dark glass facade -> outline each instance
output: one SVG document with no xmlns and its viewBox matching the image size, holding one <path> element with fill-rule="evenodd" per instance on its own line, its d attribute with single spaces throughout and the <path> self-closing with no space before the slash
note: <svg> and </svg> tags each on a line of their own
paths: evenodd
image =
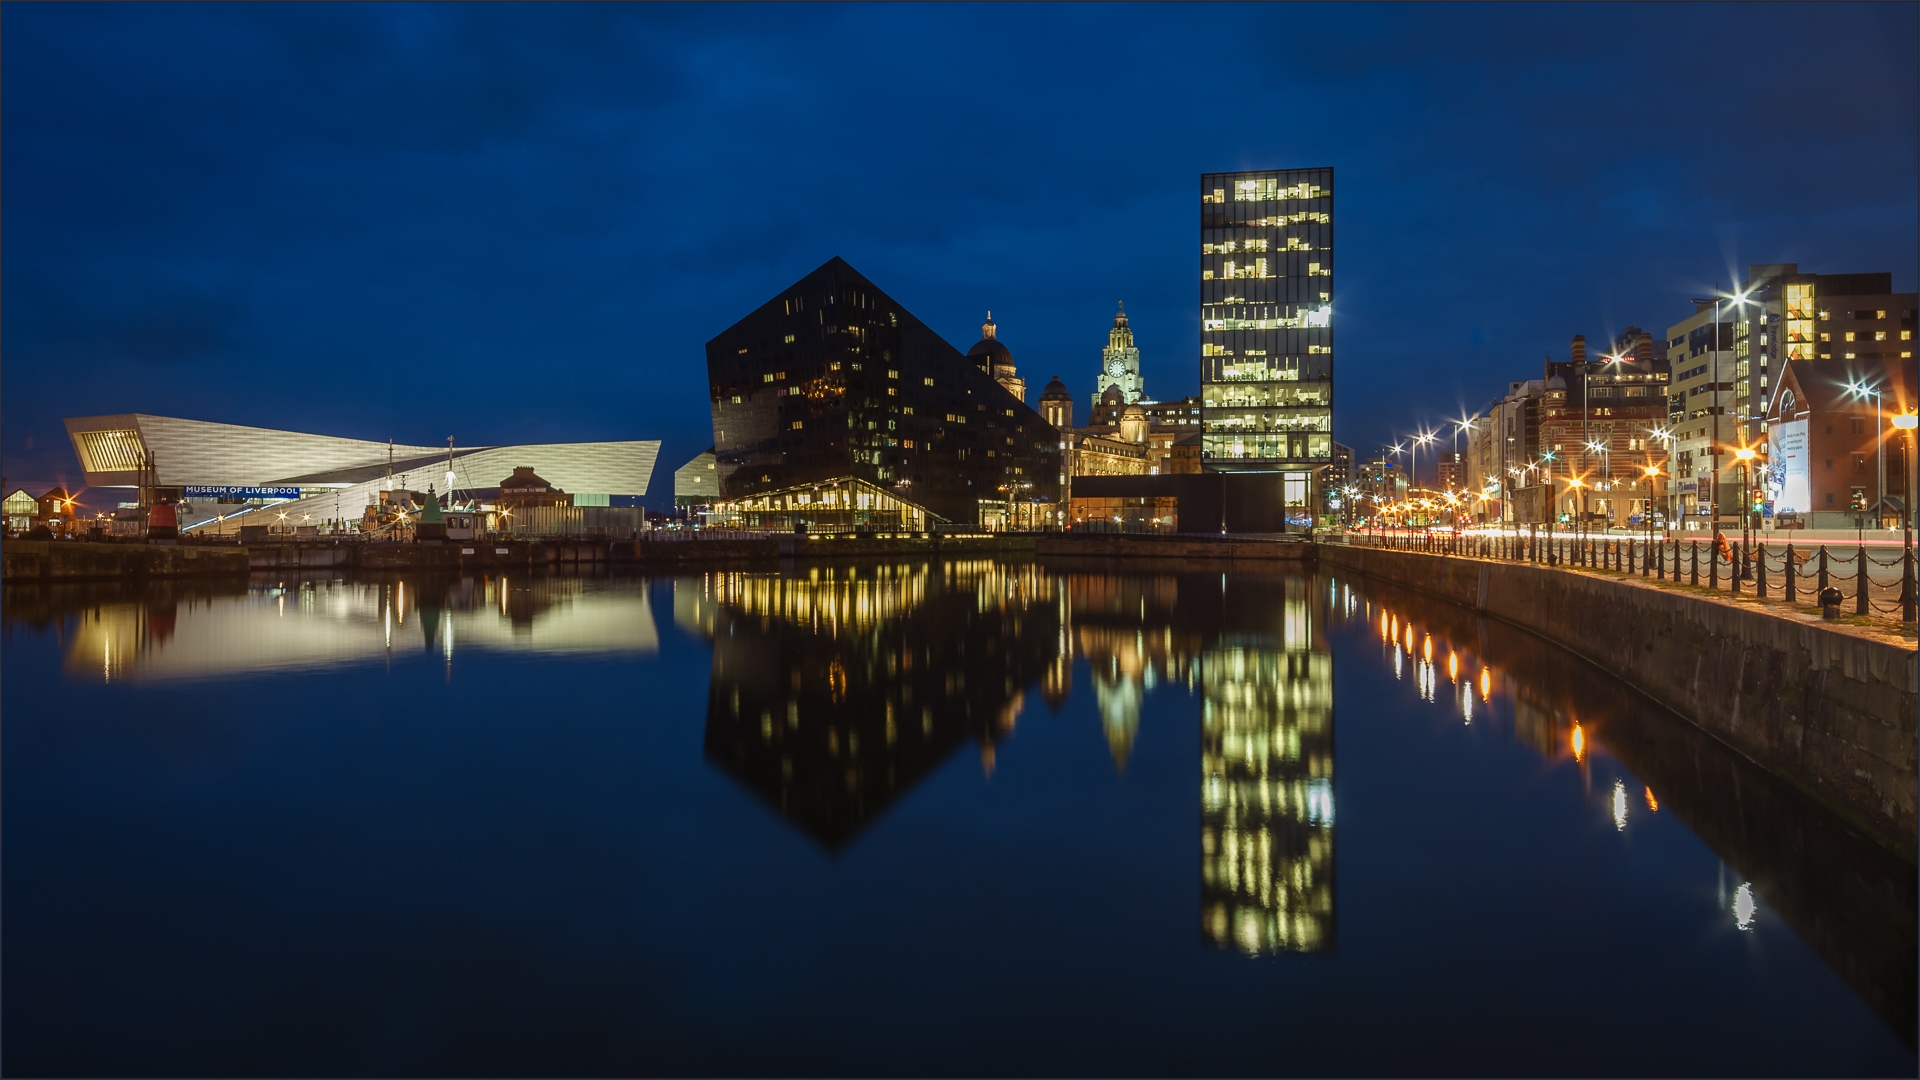
<svg viewBox="0 0 1920 1080">
<path fill-rule="evenodd" d="M 984 503 L 1058 501 L 1060 438 L 1044 419 L 837 256 L 707 343 L 716 462 L 722 500 L 848 477 L 865 480 L 952 522 L 979 523 Z"/>
<path fill-rule="evenodd" d="M 1211 468 L 1230 471 L 1308 469 L 1332 460 L 1334 244 L 1332 168 L 1202 174 L 1201 183 L 1201 280 L 1203 461 Z"/>
</svg>

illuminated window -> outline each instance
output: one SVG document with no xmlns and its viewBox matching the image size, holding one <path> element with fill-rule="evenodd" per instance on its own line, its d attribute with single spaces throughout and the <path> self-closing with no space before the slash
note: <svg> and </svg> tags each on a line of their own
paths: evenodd
<svg viewBox="0 0 1920 1080">
<path fill-rule="evenodd" d="M 1279 185 L 1277 179 L 1253 179 L 1234 181 L 1234 201 L 1260 201 L 1278 198 Z"/>
<path fill-rule="evenodd" d="M 1852 331 L 1846 331 L 1843 339 L 1848 342 L 1852 342 L 1856 340 L 1856 334 Z M 1825 340 L 1825 335 L 1823 335 L 1823 340 Z"/>
<path fill-rule="evenodd" d="M 784 336 L 784 343 L 790 344 L 794 343 L 796 339 L 796 335 L 792 334 L 788 334 Z"/>
<path fill-rule="evenodd" d="M 1876 310 L 1874 318 L 1883 320 L 1887 318 L 1887 312 L 1884 310 Z"/>
<path fill-rule="evenodd" d="M 1875 331 L 1873 340 L 1878 341 L 1882 341 L 1887 340 L 1886 331 Z"/>
<path fill-rule="evenodd" d="M 925 377 L 922 384 L 929 387 L 934 385 L 934 379 L 930 377 Z"/>
<path fill-rule="evenodd" d="M 770 373 L 763 375 L 763 382 L 768 383 L 774 382 L 774 375 Z"/>
<path fill-rule="evenodd" d="M 1900 333 L 1900 340 L 1912 340 L 1913 331 L 1909 330 L 1902 330 Z"/>
<path fill-rule="evenodd" d="M 793 430 L 801 430 L 803 427 L 803 421 L 797 420 L 792 422 L 791 426 Z"/>
<path fill-rule="evenodd" d="M 1831 338 L 1830 333 L 1824 332 L 1819 333 L 1819 340 L 1822 342 L 1830 342 Z"/>
</svg>

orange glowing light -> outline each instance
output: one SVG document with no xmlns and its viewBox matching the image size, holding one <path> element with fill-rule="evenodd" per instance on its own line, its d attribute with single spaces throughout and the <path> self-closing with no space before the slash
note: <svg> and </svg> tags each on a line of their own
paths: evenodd
<svg viewBox="0 0 1920 1080">
<path fill-rule="evenodd" d="M 1490 669 L 1483 667 L 1480 677 L 1480 687 L 1483 701 L 1490 701 Z"/>
<path fill-rule="evenodd" d="M 1585 738 L 1583 730 L 1580 724 L 1576 722 L 1573 727 L 1571 737 L 1571 747 L 1573 755 L 1576 761 L 1583 761 L 1585 753 Z"/>
<path fill-rule="evenodd" d="M 1450 651 L 1448 661 L 1450 681 L 1458 683 L 1458 661 L 1457 654 Z"/>
<path fill-rule="evenodd" d="M 1659 807 L 1656 797 L 1648 786 L 1645 790 L 1645 798 L 1650 811 L 1657 812 Z"/>
</svg>

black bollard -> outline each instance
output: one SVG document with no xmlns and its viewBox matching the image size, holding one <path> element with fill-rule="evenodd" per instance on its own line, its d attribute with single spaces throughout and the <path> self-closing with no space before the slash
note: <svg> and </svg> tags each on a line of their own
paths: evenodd
<svg viewBox="0 0 1920 1080">
<path fill-rule="evenodd" d="M 1817 589 L 1822 595 L 1830 586 L 1828 551 L 1826 545 L 1822 544 L 1819 551 L 1818 575 L 1817 580 Z"/>
<path fill-rule="evenodd" d="M 1796 601 L 1797 567 L 1795 561 L 1794 546 L 1790 543 L 1786 547 L 1784 572 L 1785 586 L 1784 596 L 1787 603 L 1792 604 Z"/>
<path fill-rule="evenodd" d="M 1699 541 L 1694 539 L 1691 543 L 1690 574 L 1690 584 L 1695 586 L 1699 585 L 1699 569 L 1698 565 L 1699 547 Z"/>
<path fill-rule="evenodd" d="M 1768 598 L 1767 561 L 1764 546 L 1755 548 L 1754 554 L 1756 575 L 1756 593 L 1759 598 L 1764 599 Z"/>
<path fill-rule="evenodd" d="M 1869 615 L 1869 591 L 1871 584 L 1868 572 L 1869 566 L 1863 543 L 1857 548 L 1856 596 L 1856 615 Z"/>
</svg>

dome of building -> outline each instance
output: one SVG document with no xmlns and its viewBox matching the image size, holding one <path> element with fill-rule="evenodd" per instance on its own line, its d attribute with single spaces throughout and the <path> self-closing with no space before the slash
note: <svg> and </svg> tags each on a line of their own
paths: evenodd
<svg viewBox="0 0 1920 1080">
<path fill-rule="evenodd" d="M 982 328 L 983 338 L 970 348 L 966 355 L 990 374 L 998 374 L 1003 368 L 1010 374 L 1014 368 L 1014 363 L 1010 350 L 996 338 L 996 326 L 989 311 Z"/>
<path fill-rule="evenodd" d="M 1556 374 L 1552 376 L 1546 381 L 1546 389 L 1567 389 L 1567 383 L 1564 377 Z"/>
<path fill-rule="evenodd" d="M 1044 389 L 1040 397 L 1040 401 L 1071 400 L 1072 395 L 1058 375 L 1054 375 Z"/>
<path fill-rule="evenodd" d="M 1124 403 L 1124 394 L 1117 384 L 1109 386 L 1101 396 L 1101 405 L 1118 407 Z"/>
</svg>

